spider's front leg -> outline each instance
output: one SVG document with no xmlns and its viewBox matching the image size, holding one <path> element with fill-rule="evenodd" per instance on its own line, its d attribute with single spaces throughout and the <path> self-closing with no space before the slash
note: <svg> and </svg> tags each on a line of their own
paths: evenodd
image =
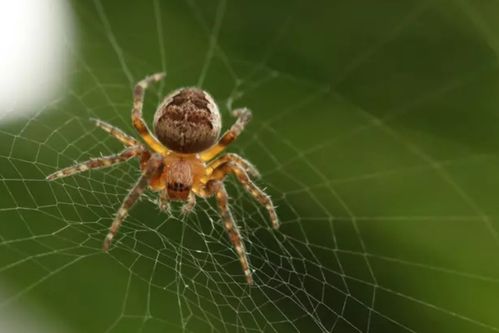
<svg viewBox="0 0 499 333">
<path fill-rule="evenodd" d="M 123 202 L 116 215 L 103 244 L 103 250 L 107 253 L 112 241 L 124 220 L 128 214 L 129 209 L 132 207 L 142 194 L 148 185 L 149 182 L 152 177 L 159 176 L 162 170 L 163 158 L 160 154 L 153 154 L 147 162 L 142 174 L 137 182 L 129 192 Z"/>
<path fill-rule="evenodd" d="M 246 280 L 249 285 L 253 285 L 254 282 L 250 268 L 245 246 L 238 227 L 233 218 L 228 206 L 228 196 L 224 184 L 220 181 L 213 180 L 208 183 L 206 187 L 209 193 L 215 195 L 218 204 L 219 212 L 221 216 L 227 233 L 228 233 L 230 240 L 238 255 Z"/>
<path fill-rule="evenodd" d="M 86 171 L 92 169 L 96 169 L 108 167 L 112 166 L 112 165 L 124 162 L 136 156 L 141 155 L 144 151 L 142 147 L 138 146 L 134 146 L 126 149 L 119 153 L 118 154 L 91 159 L 66 168 L 62 169 L 51 174 L 45 178 L 50 181 L 61 178 L 66 177 Z"/>
<path fill-rule="evenodd" d="M 274 205 L 269 195 L 268 195 L 255 184 L 249 177 L 243 166 L 236 161 L 233 160 L 222 164 L 215 168 L 212 173 L 210 178 L 214 180 L 223 180 L 228 173 L 233 173 L 248 193 L 250 193 L 260 204 L 266 208 L 270 217 L 273 228 L 278 229 L 280 225 L 275 209 Z M 211 163 L 215 164 L 219 160 L 216 160 Z M 219 158 L 223 160 L 223 157 Z"/>
<path fill-rule="evenodd" d="M 239 165 L 244 168 L 247 173 L 253 177 L 258 178 L 262 178 L 259 172 L 254 165 L 247 160 L 238 155 L 234 153 L 228 153 L 213 161 L 208 165 L 207 172 L 211 174 L 217 167 L 228 162 L 233 162 Z"/>
<path fill-rule="evenodd" d="M 232 111 L 233 115 L 237 117 L 237 120 L 227 132 L 225 132 L 216 145 L 201 153 L 200 156 L 203 161 L 208 161 L 212 159 L 221 152 L 238 137 L 252 118 L 252 114 L 250 110 L 246 108 L 242 108 Z"/>
</svg>

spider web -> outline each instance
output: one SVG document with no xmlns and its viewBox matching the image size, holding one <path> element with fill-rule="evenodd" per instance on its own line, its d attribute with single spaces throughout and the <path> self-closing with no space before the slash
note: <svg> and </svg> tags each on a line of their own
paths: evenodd
<svg viewBox="0 0 499 333">
<path fill-rule="evenodd" d="M 73 50 L 77 62 L 66 98 L 49 103 L 34 116 L 2 125 L 0 133 L 0 277 L 7 286 L 0 303 L 4 315 L 14 308 L 38 304 L 60 316 L 74 331 L 143 332 L 169 331 L 196 332 L 422 332 L 429 331 L 484 332 L 498 331 L 499 240 L 495 216 L 498 159 L 493 153 L 495 146 L 477 134 L 457 132 L 434 134 L 442 128 L 431 128 L 440 121 L 424 110 L 470 107 L 482 96 L 493 102 L 493 92 L 471 94 L 467 102 L 458 97 L 496 75 L 496 57 L 483 53 L 483 60 L 434 82 L 416 82 L 414 87 L 426 87 L 407 94 L 395 91 L 389 108 L 364 91 L 351 88 L 368 76 L 376 61 L 389 57 L 417 32 L 421 23 L 445 17 L 439 3 L 419 2 L 408 7 L 371 42 L 346 60 L 332 82 L 313 78 L 297 70 L 286 70 L 280 47 L 300 19 L 301 1 L 288 7 L 277 20 L 259 58 L 248 60 L 232 48 L 226 33 L 235 19 L 234 4 L 223 0 L 209 6 L 190 0 L 168 5 L 157 0 L 140 5 L 122 4 L 123 12 L 115 12 L 117 2 L 96 2 L 73 5 L 80 22 L 85 22 L 81 37 L 82 51 Z M 277 206 L 282 225 L 278 232 L 272 231 L 266 212 L 231 179 L 227 180 L 231 208 L 246 243 L 256 285 L 246 286 L 236 255 L 226 235 L 212 200 L 200 201 L 192 214 L 184 218 L 175 205 L 171 217 L 158 211 L 153 193 L 147 193 L 125 222 L 108 256 L 101 252 L 102 241 L 120 203 L 139 175 L 136 161 L 47 183 L 43 177 L 57 169 L 94 156 L 119 152 L 120 144 L 90 123 L 89 117 L 104 119 L 130 133 L 131 87 L 143 76 L 159 70 L 169 72 L 166 80 L 147 92 L 145 115 L 150 121 L 154 107 L 165 93 L 179 86 L 196 84 L 209 90 L 221 105 L 225 127 L 233 121 L 227 111 L 233 106 L 250 106 L 255 119 L 231 149 L 255 163 L 264 177 L 257 183 L 266 188 Z M 496 51 L 498 45 L 486 13 L 464 2 L 453 2 L 451 12 L 472 27 L 462 34 L 479 38 Z M 364 85 L 376 95 L 382 90 L 370 81 Z M 132 17 L 140 20 L 140 29 L 129 24 Z M 477 114 L 480 123 L 490 119 Z M 484 110 L 494 105 L 482 102 Z"/>
</svg>

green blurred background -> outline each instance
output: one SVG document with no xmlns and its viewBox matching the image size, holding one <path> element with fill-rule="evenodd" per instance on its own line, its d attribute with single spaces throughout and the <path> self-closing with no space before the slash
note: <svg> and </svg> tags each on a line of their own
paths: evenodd
<svg viewBox="0 0 499 333">
<path fill-rule="evenodd" d="M 36 114 L 0 123 L 0 319 L 13 321 L 28 331 L 76 332 L 499 332 L 499 161 L 496 154 L 499 148 L 499 2 L 494 0 L 441 0 L 219 1 L 181 0 L 133 1 L 101 0 L 70 2 L 76 33 L 70 51 L 73 63 L 63 97 L 40 107 Z M 156 105 L 167 92 L 180 86 L 200 85 L 214 96 L 222 110 L 225 128 L 232 123 L 229 107 L 247 106 L 254 111 L 254 120 L 230 150 L 249 158 L 264 175 L 258 183 L 273 195 L 282 223 L 281 231 L 272 231 L 264 211 L 230 179 L 231 206 L 245 237 L 256 281 L 255 288 L 246 286 L 235 254 L 225 234 L 212 201 L 201 202 L 192 216 L 182 217 L 175 206 L 172 218 L 159 212 L 150 193 L 134 209 L 109 255 L 101 253 L 101 242 L 124 195 L 139 175 L 136 162 L 47 183 L 44 176 L 77 160 L 117 152 L 121 146 L 88 120 L 95 116 L 134 134 L 129 119 L 132 85 L 147 74 L 167 70 L 168 78 L 148 92 L 144 117 L 150 122 Z"/>
</svg>

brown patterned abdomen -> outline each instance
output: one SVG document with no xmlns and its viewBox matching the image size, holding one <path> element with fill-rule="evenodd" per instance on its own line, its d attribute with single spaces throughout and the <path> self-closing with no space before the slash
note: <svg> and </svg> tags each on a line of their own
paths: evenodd
<svg viewBox="0 0 499 333">
<path fill-rule="evenodd" d="M 174 92 L 166 97 L 164 101 L 158 108 L 155 115 L 154 124 L 154 128 L 156 136 L 166 147 L 177 152 L 184 153 L 195 153 L 203 151 L 213 145 L 217 140 L 220 134 L 221 124 L 220 115 L 217 107 L 210 95 L 198 88 L 184 88 Z"/>
</svg>

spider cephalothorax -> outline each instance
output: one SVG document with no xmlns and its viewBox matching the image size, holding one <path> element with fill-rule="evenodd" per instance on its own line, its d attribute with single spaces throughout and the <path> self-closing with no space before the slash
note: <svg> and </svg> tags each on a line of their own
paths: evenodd
<svg viewBox="0 0 499 333">
<path fill-rule="evenodd" d="M 169 199 L 174 200 L 185 200 L 187 199 L 192 188 L 193 183 L 192 166 L 189 160 L 181 159 L 176 159 L 167 166 L 166 171 L 166 182 L 167 192 Z"/>
<path fill-rule="evenodd" d="M 252 285 L 253 279 L 242 238 L 228 207 L 228 196 L 223 183 L 225 176 L 230 173 L 234 174 L 247 191 L 268 210 L 274 228 L 278 228 L 279 224 L 271 198 L 252 182 L 249 176 L 260 176 L 253 165 L 238 155 L 231 153 L 215 158 L 228 145 L 237 138 L 251 118 L 251 112 L 244 108 L 232 111 L 237 119 L 230 129 L 220 138 L 221 122 L 219 110 L 211 96 L 206 92 L 197 88 L 182 88 L 167 96 L 157 109 L 154 119 L 155 137 L 149 130 L 142 117 L 142 111 L 144 92 L 150 83 L 158 81 L 164 77 L 163 72 L 148 77 L 138 83 L 134 91 L 134 103 L 132 111 L 132 123 L 149 148 L 120 130 L 100 120 L 96 120 L 97 125 L 123 143 L 127 148 L 118 154 L 94 159 L 60 170 L 48 176 L 47 179 L 52 180 L 68 176 L 91 169 L 106 167 L 137 157 L 140 159 L 141 176 L 124 200 L 116 215 L 104 242 L 103 248 L 107 252 L 112 241 L 130 209 L 147 187 L 159 193 L 159 205 L 162 210 L 168 210 L 169 201 L 175 200 L 186 201 L 182 212 L 187 213 L 194 208 L 196 196 L 203 197 L 215 196 L 224 226 L 237 253 L 248 283 Z"/>
</svg>

